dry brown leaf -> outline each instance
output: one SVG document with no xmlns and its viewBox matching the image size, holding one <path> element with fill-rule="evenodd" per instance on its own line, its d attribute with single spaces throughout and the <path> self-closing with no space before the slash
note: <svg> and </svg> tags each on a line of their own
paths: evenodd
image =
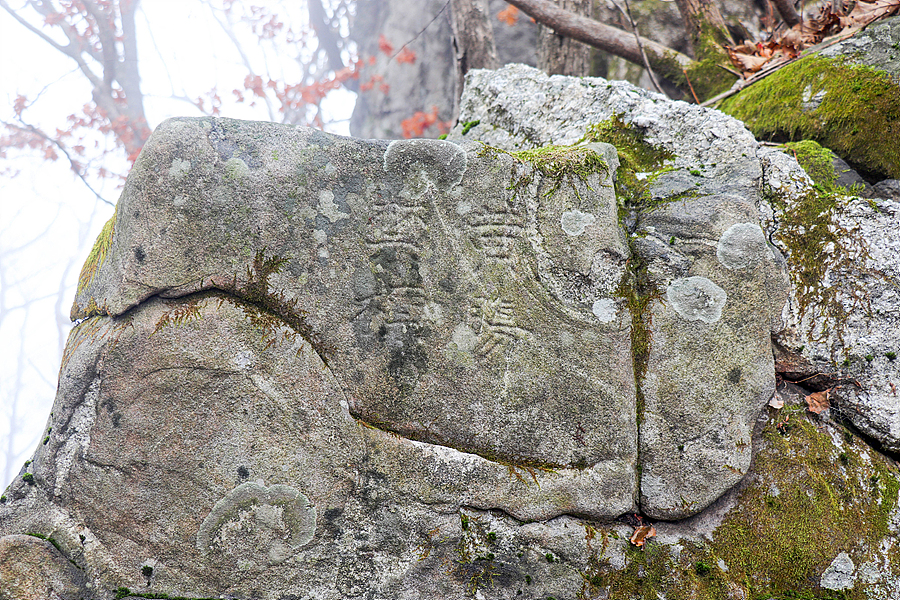
<svg viewBox="0 0 900 600">
<path fill-rule="evenodd" d="M 856 27 L 862 27 L 871 23 L 877 20 L 891 16 L 895 14 L 900 14 L 900 0 L 876 0 L 871 2 L 863 0 L 860 0 L 848 15 L 839 17 L 840 25 L 843 28 Z"/>
<path fill-rule="evenodd" d="M 760 70 L 770 59 L 767 57 L 736 52 L 729 51 L 729 56 L 733 64 L 745 73 L 754 73 Z"/>
<path fill-rule="evenodd" d="M 828 390 L 819 392 L 815 392 L 805 397 L 808 409 L 811 413 L 820 414 L 830 408 L 830 403 Z"/>
<path fill-rule="evenodd" d="M 651 525 L 643 525 L 635 528 L 634 532 L 630 539 L 630 542 L 637 547 L 643 547 L 647 539 L 656 535 L 656 529 Z"/>
<path fill-rule="evenodd" d="M 778 43 L 782 46 L 799 50 L 813 45 L 819 42 L 824 36 L 824 27 L 821 28 L 811 22 L 804 22 L 796 25 L 787 31 L 778 39 Z"/>
</svg>

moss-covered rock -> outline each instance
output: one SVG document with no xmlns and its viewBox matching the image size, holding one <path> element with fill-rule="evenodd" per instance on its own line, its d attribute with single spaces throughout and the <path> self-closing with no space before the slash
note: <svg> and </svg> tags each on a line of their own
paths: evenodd
<svg viewBox="0 0 900 600">
<path fill-rule="evenodd" d="M 900 60 L 900 32 L 900 17 L 878 23 L 837 49 L 832 48 L 802 59 L 779 70 L 721 103 L 719 109 L 743 121 L 758 138 L 782 141 L 815 140 L 834 151 L 853 166 L 875 178 L 900 178 L 900 146 L 896 141 L 900 133 L 900 77 L 896 65 Z M 882 59 L 880 64 L 870 59 L 874 52 Z M 886 49 L 883 57 L 876 47 Z"/>
</svg>

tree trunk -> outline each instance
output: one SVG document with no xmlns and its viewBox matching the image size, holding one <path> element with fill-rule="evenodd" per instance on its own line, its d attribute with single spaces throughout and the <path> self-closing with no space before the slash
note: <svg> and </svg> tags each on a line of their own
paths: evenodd
<svg viewBox="0 0 900 600">
<path fill-rule="evenodd" d="M 682 16 L 696 57 L 701 60 L 710 54 L 727 56 L 721 45 L 734 43 L 721 14 L 713 0 L 674 0 Z"/>
<path fill-rule="evenodd" d="M 450 0 L 451 16 L 450 20 L 453 33 L 452 43 L 456 59 L 456 101 L 454 107 L 454 119 L 457 112 L 456 107 L 462 93 L 465 75 L 471 69 L 495 69 L 500 66 L 495 45 L 493 30 L 489 14 L 488 0 Z"/>
<path fill-rule="evenodd" d="M 540 26 L 538 49 L 538 68 L 549 74 L 558 74 L 574 76 L 585 76 L 590 74 L 590 47 L 573 39 L 561 35 L 548 27 Z M 554 3 L 563 9 L 590 19 L 593 12 L 593 0 L 554 0 Z"/>
</svg>

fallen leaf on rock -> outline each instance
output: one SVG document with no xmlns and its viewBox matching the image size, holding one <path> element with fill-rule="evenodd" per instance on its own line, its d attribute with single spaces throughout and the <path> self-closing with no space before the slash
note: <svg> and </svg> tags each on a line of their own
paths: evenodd
<svg viewBox="0 0 900 600">
<path fill-rule="evenodd" d="M 634 532 L 630 539 L 630 542 L 637 547 L 643 547 L 647 539 L 656 535 L 656 529 L 651 525 L 643 525 L 635 528 Z"/>
<path fill-rule="evenodd" d="M 900 13 L 900 0 L 858 0 L 846 15 L 844 3 L 825 2 L 820 8 L 816 16 L 806 18 L 794 26 L 773 35 L 769 40 L 747 43 L 731 47 L 725 47 L 733 64 L 740 70 L 745 78 L 764 69 L 768 71 L 799 56 L 802 51 L 821 42 L 830 36 L 835 36 L 845 30 L 852 32 L 876 21 Z"/>
<path fill-rule="evenodd" d="M 808 409 L 811 413 L 820 414 L 830 408 L 830 404 L 828 390 L 819 392 L 815 392 L 805 397 Z"/>
</svg>

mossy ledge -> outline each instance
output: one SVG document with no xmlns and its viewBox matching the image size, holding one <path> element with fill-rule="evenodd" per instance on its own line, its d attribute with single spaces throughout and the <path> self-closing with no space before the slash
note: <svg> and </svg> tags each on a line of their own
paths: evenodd
<svg viewBox="0 0 900 600">
<path fill-rule="evenodd" d="M 527 150 L 510 152 L 484 144 L 478 156 L 506 154 L 512 157 L 517 163 L 531 166 L 531 168 L 522 173 L 513 172 L 511 180 L 507 189 L 512 190 L 517 194 L 531 185 L 538 173 L 551 183 L 550 188 L 543 194 L 549 196 L 556 192 L 563 183 L 569 184 L 577 194 L 576 179 L 588 186 L 588 178 L 592 175 L 596 174 L 603 178 L 609 173 L 609 167 L 601 155 L 589 147 L 577 144 L 569 146 L 549 145 Z"/>
<path fill-rule="evenodd" d="M 709 538 L 681 538 L 675 545 L 650 539 L 643 548 L 625 546 L 624 567 L 614 567 L 605 553 L 605 547 L 595 548 L 581 572 L 584 582 L 576 599 L 615 598 L 654 600 L 662 597 L 713 600 L 742 597 L 748 600 L 867 600 L 891 597 L 881 584 L 857 578 L 852 588 L 834 592 L 819 586 L 821 575 L 840 552 L 847 552 L 857 567 L 875 559 L 886 560 L 893 577 L 900 577 L 900 545 L 892 541 L 891 522 L 896 518 L 900 476 L 894 463 L 872 450 L 850 432 L 831 422 L 823 422 L 799 405 L 787 405 L 781 410 L 770 409 L 760 433 L 761 442 L 754 458 L 753 475 L 735 495 L 734 504 Z M 594 537 L 614 534 L 598 525 Z"/>
<path fill-rule="evenodd" d="M 900 87 L 884 72 L 865 66 L 852 64 L 844 60 L 813 56 L 788 65 L 723 102 L 718 109 L 744 122 L 757 138 L 778 141 L 814 140 L 831 149 L 846 160 L 863 171 L 879 177 L 900 178 L 900 146 L 896 141 L 900 133 Z"/>
<path fill-rule="evenodd" d="M 81 294 L 84 289 L 89 285 L 104 262 L 110 249 L 115 228 L 118 205 L 116 205 L 113 214 L 103 227 L 94 244 L 80 272 L 76 294 Z"/>
<path fill-rule="evenodd" d="M 241 309 L 253 326 L 260 330 L 268 348 L 278 342 L 278 331 L 284 324 L 310 344 L 327 367 L 329 357 L 334 351 L 312 327 L 306 320 L 307 312 L 297 307 L 297 299 L 288 299 L 283 292 L 270 290 L 268 281 L 272 274 L 278 273 L 288 259 L 277 256 L 267 257 L 264 249 L 257 251 L 252 266 L 247 267 L 246 282 L 239 282 L 236 275 L 228 284 L 219 284 L 186 298 L 178 298 L 179 306 L 163 314 L 157 323 L 154 334 L 168 326 L 178 326 L 201 317 L 197 304 L 205 298 L 216 297 Z"/>
</svg>

